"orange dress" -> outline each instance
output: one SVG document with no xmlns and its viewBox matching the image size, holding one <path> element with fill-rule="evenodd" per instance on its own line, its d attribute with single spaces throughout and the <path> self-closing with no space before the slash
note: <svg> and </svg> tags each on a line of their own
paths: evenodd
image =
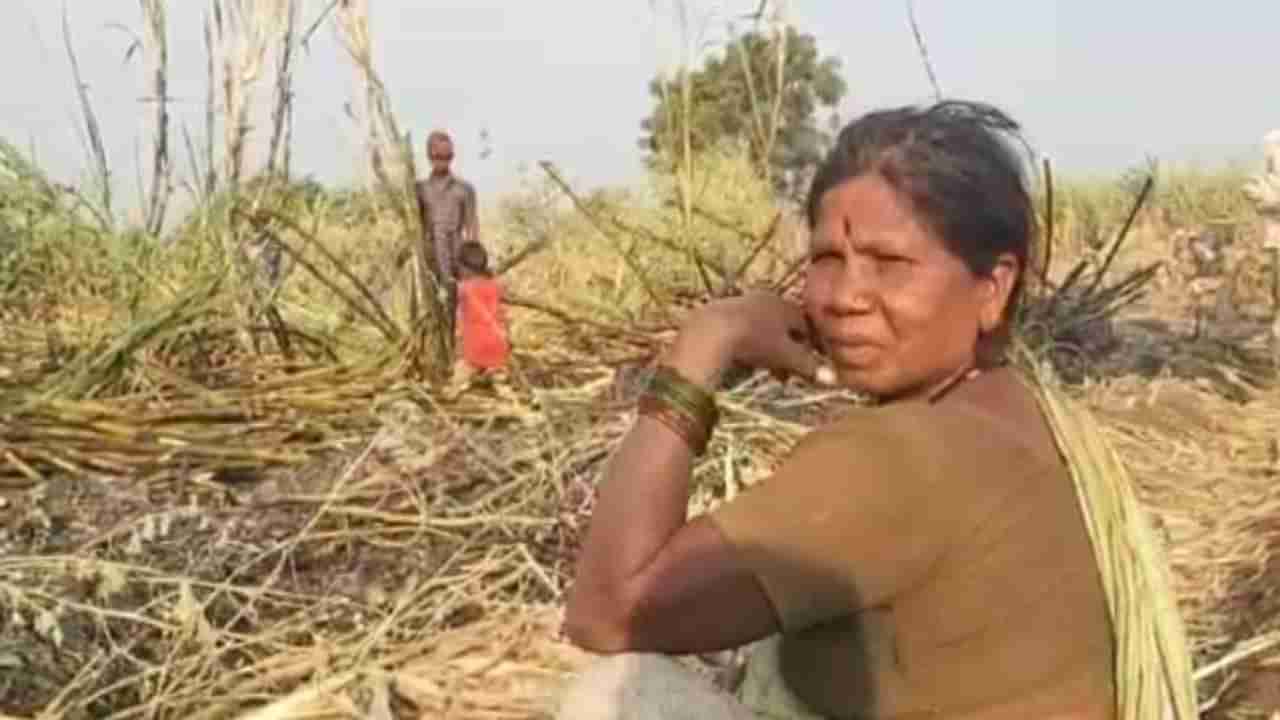
<svg viewBox="0 0 1280 720">
<path fill-rule="evenodd" d="M 501 285 L 497 280 L 487 277 L 476 277 L 463 280 L 458 284 L 459 298 L 458 311 L 462 358 L 475 369 L 492 370 L 506 365 L 510 350 L 501 303 L 503 294 Z"/>
</svg>

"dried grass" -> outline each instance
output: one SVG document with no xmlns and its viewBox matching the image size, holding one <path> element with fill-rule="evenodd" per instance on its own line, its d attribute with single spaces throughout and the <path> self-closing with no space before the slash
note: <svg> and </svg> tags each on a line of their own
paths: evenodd
<svg viewBox="0 0 1280 720">
<path fill-rule="evenodd" d="M 1242 679 L 1237 671 L 1252 660 L 1249 653 L 1275 656 L 1274 633 L 1280 630 L 1280 557 L 1280 486 L 1276 482 L 1280 467 L 1275 451 L 1275 423 L 1280 420 L 1280 394 L 1270 388 L 1244 403 L 1232 402 L 1203 384 L 1166 378 L 1127 377 L 1089 390 L 1087 397 L 1102 421 L 1107 438 L 1115 446 L 1136 480 L 1139 501 L 1152 510 L 1173 571 L 1173 588 L 1192 643 L 1202 706 L 1208 711 Z"/>
<path fill-rule="evenodd" d="M 434 391 L 394 380 L 397 373 L 315 372 L 192 396 L 180 393 L 79 404 L 51 401 L 3 424 L 8 476 L 45 482 L 54 472 L 89 484 L 104 472 L 138 486 L 175 492 L 173 510 L 130 517 L 58 554 L 10 557 L 0 563 L 0 598 L 40 642 L 58 644 L 81 632 L 86 674 L 65 686 L 65 699 L 44 710 L 74 716 L 223 718 L 294 690 L 307 696 L 318 684 L 333 691 L 391 672 L 427 716 L 446 706 L 458 717 L 530 717 L 532 698 L 552 691 L 562 665 L 532 667 L 535 658 L 574 654 L 552 642 L 543 611 L 560 598 L 580 521 L 588 510 L 593 473 L 630 421 L 625 389 L 614 389 L 610 368 L 582 362 L 577 370 L 544 372 L 554 358 L 528 358 L 516 368 L 516 385 L 494 393 Z M 767 384 L 747 383 L 727 398 L 725 429 L 713 457 L 699 468 L 701 506 L 762 472 L 770 457 L 805 429 L 799 416 L 823 400 Z M 333 455 L 348 458 L 337 472 L 307 472 L 308 460 Z M 174 543 L 187 543 L 203 537 L 172 570 L 161 569 Z M 233 473 L 275 466 L 300 471 L 259 477 L 247 486 Z M 296 577 L 299 566 L 352 567 L 345 582 L 333 573 Z M 149 661 L 131 657 L 130 635 L 151 648 Z M 270 713 L 313 702 L 295 696 Z M 500 645 L 489 670 L 482 648 Z M 544 620 L 509 621 L 531 610 Z M 518 379 L 542 370 L 538 386 Z M 505 681 L 526 689 L 500 690 Z"/>
<path fill-rule="evenodd" d="M 39 480 L 37 489 L 74 481 L 126 494 L 145 487 L 158 501 L 122 515 L 105 530 L 42 554 L 9 553 L 0 564 L 0 602 L 38 645 L 62 644 L 79 661 L 46 713 L 64 717 L 438 717 L 483 718 L 545 717 L 562 680 L 587 658 L 556 638 L 557 608 L 580 525 L 588 512 L 594 474 L 630 421 L 630 386 L 596 355 L 584 356 L 538 316 L 525 314 L 518 320 L 560 346 L 556 351 L 521 356 L 510 385 L 488 390 L 431 389 L 407 380 L 395 364 L 313 369 L 288 375 L 249 359 L 216 390 L 173 381 L 146 393 L 82 402 L 50 400 L 0 423 L 6 482 Z M 1107 438 L 1132 470 L 1140 498 L 1167 544 L 1180 610 L 1186 619 L 1206 710 L 1238 682 L 1238 671 L 1267 658 L 1278 659 L 1274 565 L 1280 496 L 1267 438 L 1280 416 L 1280 394 L 1268 390 L 1241 406 L 1191 382 L 1131 377 L 1083 388 L 1079 396 L 1101 418 Z M 806 428 L 853 399 L 812 394 L 756 379 L 727 395 L 724 427 L 698 471 L 694 510 L 700 512 L 759 479 Z M 27 532 L 39 533 L 41 502 L 26 505 Z M 614 348 L 616 358 L 636 353 L 626 344 Z"/>
<path fill-rule="evenodd" d="M 87 146 L 85 150 L 86 154 L 93 162 L 95 178 L 100 196 L 100 205 L 96 213 L 104 229 L 110 230 L 114 225 L 114 215 L 112 191 L 112 174 L 110 170 L 100 126 L 89 95 L 88 86 L 83 80 L 71 35 L 71 26 L 68 11 L 64 4 L 62 15 L 62 34 L 84 124 L 84 138 Z"/>
<path fill-rule="evenodd" d="M 267 51 L 273 39 L 282 35 L 292 15 L 287 0 L 218 0 L 214 5 L 214 36 L 222 62 L 222 82 L 223 110 L 225 118 L 225 177 L 233 188 L 241 181 L 244 165 L 245 143 L 249 132 L 253 89 L 265 69 Z"/>
<path fill-rule="evenodd" d="M 136 45 L 144 50 L 151 60 L 153 101 L 155 105 L 155 120 L 151 186 L 148 194 L 145 226 L 150 234 L 158 237 L 163 229 L 169 200 L 172 193 L 172 165 L 170 157 L 170 130 L 168 75 L 169 67 L 169 49 L 167 25 L 167 0 L 139 0 L 144 23 L 144 30 Z"/>
</svg>

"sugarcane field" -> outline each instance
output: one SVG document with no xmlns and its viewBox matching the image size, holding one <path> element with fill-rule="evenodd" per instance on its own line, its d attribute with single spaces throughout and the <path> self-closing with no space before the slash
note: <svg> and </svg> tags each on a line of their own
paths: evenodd
<svg viewBox="0 0 1280 720">
<path fill-rule="evenodd" d="M 872 10 L 820 3 L 475 3 L 344 0 L 22 0 L 0 42 L 13 93 L 0 107 L 0 720 L 518 719 L 740 717 L 972 718 L 1035 717 L 1277 720 L 1280 707 L 1280 91 L 1251 87 L 1254 104 L 1225 108 L 1228 79 L 1139 59 L 1141 93 L 1165 82 L 1211 97 L 1168 128 L 1098 130 L 1145 103 L 1029 71 L 1004 83 L 1020 57 L 1069 52 L 1006 38 L 1000 22 L 957 21 L 980 13 L 907 0 Z M 1115 713 L 1068 712 L 1067 690 L 1000 711 L 943 692 L 953 677 L 925 662 L 947 648 L 899 626 L 884 687 L 916 687 L 840 714 L 821 702 L 798 714 L 710 714 L 691 700 L 661 704 L 648 683 L 625 676 L 613 707 L 586 710 L 570 698 L 606 696 L 588 671 L 621 652 L 672 657 L 696 696 L 746 697 L 769 669 L 749 668 L 767 628 L 791 633 L 821 593 L 779 595 L 788 571 L 755 549 L 757 527 L 724 509 L 779 477 L 798 484 L 842 419 L 889 401 L 857 385 L 894 337 L 932 363 L 952 336 L 925 309 L 987 338 L 986 303 L 939 299 L 989 286 L 1008 290 L 1008 364 L 1043 388 L 1083 553 L 1096 560 L 1098 612 L 1114 626 Z M 906 222 L 928 237 L 1030 227 L 1014 283 L 944 281 L 986 250 L 951 244 L 859 276 L 851 258 L 876 222 Z M 1052 601 L 1055 595 L 958 577 L 997 570 L 977 553 L 950 575 L 958 613 Z M 1009 189 L 994 151 L 949 138 L 1010 130 L 1001 110 L 1022 125 L 1025 196 Z M 813 355 L 778 373 L 766 336 L 782 306 L 804 317 Z M 876 549 L 831 547 L 831 554 L 909 567 L 924 518 Z M 1067 45 L 1090 45 L 1069 9 L 1009 11 Z M 1214 118 L 1231 148 L 1200 162 L 1164 159 Z M 1213 13 L 1188 7 L 1141 42 L 1174 46 Z M 834 512 L 884 525 L 869 489 L 827 495 Z M 1146 160 L 1109 166 L 1056 149 L 1097 144 L 1097 157 L 1151 142 Z M 797 662 L 856 685 L 861 674 L 820 652 Z M 679 59 L 659 68 L 637 23 L 653 23 Z M 884 314 L 882 345 L 850 330 L 839 342 L 822 333 Z M 1016 616 L 1045 632 L 1084 616 L 1064 608 Z M 920 450 L 941 475 L 986 451 Z M 716 385 L 701 392 L 672 369 L 714 360 Z M 1280 12 L 1261 2 L 1230 27 L 1280 27 Z M 855 275 L 879 289 L 865 309 L 840 304 Z M 997 562 L 1070 562 L 1051 542 Z M 1251 41 L 1214 40 L 1243 48 L 1280 78 L 1280 56 Z M 955 396 L 984 387 L 977 353 Z M 961 201 L 965 186 L 988 182 L 990 205 Z M 955 534 L 978 543 L 1024 542 L 976 529 Z M 849 450 L 846 476 L 885 453 Z M 605 162 L 635 163 L 627 179 L 601 179 Z M 695 428 L 689 398 L 706 396 L 715 406 Z M 1017 651 L 1050 654 L 1052 640 L 1024 640 Z M 1030 226 L 1016 224 L 1016 201 L 1001 198 L 1028 197 Z M 681 587 L 726 597 L 718 610 Z M 779 670 L 802 696 L 828 697 Z M 952 494 L 929 485 L 923 504 Z"/>
</svg>

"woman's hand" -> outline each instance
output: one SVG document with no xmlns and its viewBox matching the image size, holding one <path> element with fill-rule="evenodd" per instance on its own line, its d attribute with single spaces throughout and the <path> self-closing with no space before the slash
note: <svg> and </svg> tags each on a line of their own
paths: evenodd
<svg viewBox="0 0 1280 720">
<path fill-rule="evenodd" d="M 694 311 L 686 320 L 666 361 L 695 382 L 714 386 L 724 371 L 733 366 L 767 370 L 777 377 L 799 376 L 824 385 L 834 384 L 835 376 L 831 368 L 822 364 L 814 349 L 815 339 L 802 308 L 774 294 L 759 292 L 714 301 Z"/>
</svg>

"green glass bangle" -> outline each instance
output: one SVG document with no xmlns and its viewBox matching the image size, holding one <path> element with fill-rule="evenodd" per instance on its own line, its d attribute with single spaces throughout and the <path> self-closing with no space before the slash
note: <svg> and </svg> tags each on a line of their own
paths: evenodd
<svg viewBox="0 0 1280 720">
<path fill-rule="evenodd" d="M 639 415 L 651 418 L 665 425 L 683 439 L 695 456 L 704 454 L 710 438 L 710 429 L 696 418 L 663 398 L 653 394 L 646 393 L 639 401 Z"/>
<path fill-rule="evenodd" d="M 685 378 L 676 370 L 667 366 L 659 365 L 654 370 L 638 403 L 640 415 L 651 417 L 666 425 L 685 440 L 695 455 L 701 455 L 705 450 L 718 420 L 718 409 L 713 394 Z"/>
<path fill-rule="evenodd" d="M 709 428 L 714 427 L 718 420 L 718 410 L 714 395 L 710 392 L 685 378 L 669 366 L 659 365 L 655 370 L 649 384 L 648 391 L 666 398 L 691 412 Z"/>
</svg>

